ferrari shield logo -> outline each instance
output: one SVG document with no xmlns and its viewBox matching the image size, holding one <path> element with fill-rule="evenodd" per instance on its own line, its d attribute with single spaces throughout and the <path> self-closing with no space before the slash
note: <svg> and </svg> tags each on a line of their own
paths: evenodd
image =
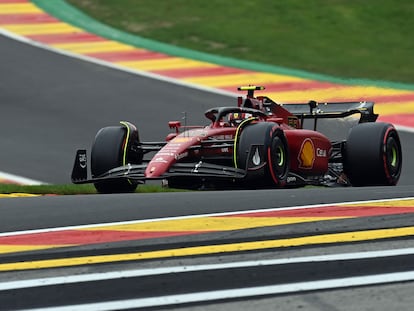
<svg viewBox="0 0 414 311">
<path fill-rule="evenodd" d="M 78 156 L 79 165 L 82 169 L 86 168 L 87 164 L 87 158 L 86 153 L 79 153 Z"/>
</svg>

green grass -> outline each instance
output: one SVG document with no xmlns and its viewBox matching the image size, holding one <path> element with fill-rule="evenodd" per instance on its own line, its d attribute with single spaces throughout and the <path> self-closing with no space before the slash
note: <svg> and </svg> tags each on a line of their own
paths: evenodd
<svg viewBox="0 0 414 311">
<path fill-rule="evenodd" d="M 61 195 L 84 194 L 96 194 L 97 192 L 92 184 L 76 185 L 72 184 L 52 185 L 26 185 L 4 184 L 0 184 L 0 194 L 25 193 L 45 195 L 52 194 Z M 181 190 L 166 188 L 164 188 L 158 185 L 140 185 L 135 192 L 140 193 L 168 192 L 186 191 L 185 190 Z"/>
<path fill-rule="evenodd" d="M 93 185 L 74 185 L 70 184 L 58 185 L 26 185 L 4 184 L 0 184 L 0 193 L 4 194 L 17 193 L 45 194 L 90 194 L 97 193 Z"/>
<path fill-rule="evenodd" d="M 409 83 L 414 83 L 414 42 L 413 38 L 414 26 L 414 0 L 306 0 L 253 0 L 249 1 L 221 0 L 159 0 L 155 1 L 141 0 L 67 0 L 67 2 L 79 8 L 91 16 L 109 25 L 143 37 L 191 49 L 218 55 L 346 78 L 359 78 Z"/>
</svg>

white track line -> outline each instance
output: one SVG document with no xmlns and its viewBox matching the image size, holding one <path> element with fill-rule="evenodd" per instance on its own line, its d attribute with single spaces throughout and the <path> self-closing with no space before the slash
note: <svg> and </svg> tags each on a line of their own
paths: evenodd
<svg viewBox="0 0 414 311">
<path fill-rule="evenodd" d="M 414 281 L 414 271 L 404 271 L 406 272 L 379 274 L 375 275 L 354 277 L 342 278 L 318 281 L 300 282 L 277 285 L 263 286 L 211 291 L 163 296 L 159 296 L 148 298 L 142 298 L 118 300 L 112 301 L 61 306 L 40 308 L 41 309 L 25 309 L 28 310 L 57 311 L 86 310 L 90 311 L 119 310 L 124 310 L 134 308 L 144 308 L 201 302 L 208 302 L 217 300 L 242 298 L 269 295 L 293 293 L 351 287 L 401 282 Z"/>
<path fill-rule="evenodd" d="M 324 262 L 379 258 L 407 255 L 414 255 L 414 248 L 404 248 L 400 249 L 378 251 L 360 252 L 325 255 L 263 260 L 245 261 L 216 264 L 199 265 L 177 266 L 158 268 L 129 270 L 123 271 L 116 271 L 65 276 L 13 281 L 0 283 L 0 291 L 11 290 L 44 286 L 50 286 L 86 282 L 138 277 L 190 272 L 205 271 L 263 266 L 280 265 L 316 262 Z"/>
<path fill-rule="evenodd" d="M 4 180 L 19 184 L 24 185 L 42 185 L 47 184 L 47 183 L 40 181 L 12 174 L 0 171 L 0 180 Z"/>
</svg>

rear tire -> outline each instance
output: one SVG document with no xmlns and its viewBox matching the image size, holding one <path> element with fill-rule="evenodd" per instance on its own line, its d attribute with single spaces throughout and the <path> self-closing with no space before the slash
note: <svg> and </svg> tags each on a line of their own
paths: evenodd
<svg viewBox="0 0 414 311">
<path fill-rule="evenodd" d="M 97 177 L 114 168 L 122 166 L 127 164 L 132 156 L 128 151 L 126 155 L 125 154 L 125 144 L 131 145 L 133 139 L 137 139 L 137 135 L 130 135 L 128 143 L 127 140 L 127 128 L 124 126 L 108 126 L 98 131 L 93 144 L 91 154 L 91 169 L 92 177 Z M 132 180 L 126 179 L 118 179 L 116 180 L 99 181 L 94 183 L 96 190 L 100 193 L 117 193 L 134 192 L 136 189 L 138 184 Z"/>
<path fill-rule="evenodd" d="M 243 169 L 247 169 L 249 158 L 249 154 L 252 145 L 262 145 L 263 147 L 259 155 L 265 162 L 264 171 L 261 175 L 257 175 L 257 172 L 248 170 L 246 181 L 250 182 L 249 186 L 264 186 L 283 187 L 286 183 L 289 170 L 289 152 L 287 142 L 282 130 L 274 123 L 263 123 L 249 124 L 243 128 L 237 143 L 237 159 L 236 157 L 237 166 Z"/>
<path fill-rule="evenodd" d="M 401 145 L 398 133 L 392 125 L 387 123 L 363 123 L 352 128 L 348 137 L 346 144 L 344 159 L 344 170 L 349 180 L 353 186 L 387 186 L 396 185 L 400 177 L 402 165 L 402 156 Z"/>
</svg>

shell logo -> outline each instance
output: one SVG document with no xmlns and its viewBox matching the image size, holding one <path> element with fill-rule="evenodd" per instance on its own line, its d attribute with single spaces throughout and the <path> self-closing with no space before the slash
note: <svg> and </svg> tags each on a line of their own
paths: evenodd
<svg viewBox="0 0 414 311">
<path fill-rule="evenodd" d="M 313 143 L 311 139 L 307 138 L 303 142 L 298 155 L 299 167 L 299 168 L 306 169 L 312 169 L 315 159 L 315 149 Z"/>
</svg>

